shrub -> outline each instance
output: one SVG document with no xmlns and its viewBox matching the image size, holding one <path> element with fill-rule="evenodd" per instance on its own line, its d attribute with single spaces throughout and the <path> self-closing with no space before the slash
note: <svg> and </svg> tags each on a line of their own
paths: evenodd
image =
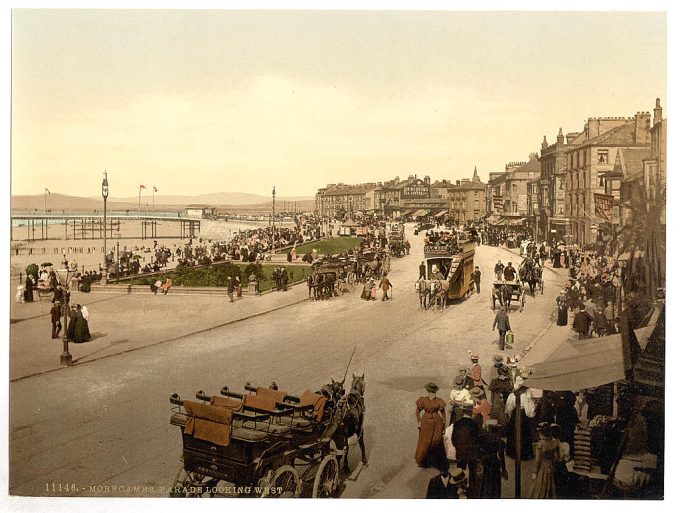
<svg viewBox="0 0 680 513">
<path fill-rule="evenodd" d="M 33 263 L 26 267 L 26 274 L 29 275 L 33 275 L 37 277 L 38 275 L 39 269 L 37 264 Z"/>
</svg>

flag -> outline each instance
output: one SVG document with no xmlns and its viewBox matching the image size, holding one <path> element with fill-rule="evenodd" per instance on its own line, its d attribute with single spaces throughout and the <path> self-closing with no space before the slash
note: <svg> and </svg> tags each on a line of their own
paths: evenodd
<svg viewBox="0 0 680 513">
<path fill-rule="evenodd" d="M 612 212 L 613 206 L 614 196 L 604 194 L 594 193 L 595 215 L 608 222 L 613 222 Z"/>
<path fill-rule="evenodd" d="M 50 191 L 46 188 L 45 187 L 45 192 L 49 195 L 51 195 Z"/>
<path fill-rule="evenodd" d="M 153 192 L 158 192 L 158 190 L 154 185 L 153 188 Z"/>
<path fill-rule="evenodd" d="M 140 189 L 144 189 L 147 188 L 143 185 L 140 185 L 139 187 Z"/>
</svg>

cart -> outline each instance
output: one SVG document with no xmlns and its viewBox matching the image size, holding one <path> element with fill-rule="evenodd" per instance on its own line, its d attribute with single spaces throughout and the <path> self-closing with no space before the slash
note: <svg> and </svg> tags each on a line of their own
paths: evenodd
<svg viewBox="0 0 680 513">
<path fill-rule="evenodd" d="M 525 291 L 523 285 L 520 281 L 494 281 L 492 285 L 491 298 L 492 309 L 495 310 L 497 301 L 499 306 L 505 305 L 509 309 L 513 300 L 519 304 L 519 311 L 522 312 L 525 304 Z"/>
<path fill-rule="evenodd" d="M 338 451 L 333 440 L 333 417 L 338 401 L 329 394 L 306 392 L 299 397 L 289 396 L 285 392 L 247 385 L 244 393 L 231 392 L 227 387 L 223 387 L 219 396 L 209 396 L 200 390 L 196 395 L 197 401 L 182 400 L 176 393 L 171 396 L 172 412 L 170 423 L 181 428 L 183 444 L 181 463 L 172 486 L 171 497 L 300 497 L 304 485 L 312 486 L 311 497 L 331 497 L 337 492 L 339 477 Z"/>
</svg>

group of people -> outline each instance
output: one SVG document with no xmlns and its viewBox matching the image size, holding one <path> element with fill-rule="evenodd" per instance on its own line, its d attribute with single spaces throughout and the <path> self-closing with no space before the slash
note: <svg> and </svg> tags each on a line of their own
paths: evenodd
<svg viewBox="0 0 680 513">
<path fill-rule="evenodd" d="M 440 473 L 429 481 L 427 498 L 501 498 L 502 479 L 507 479 L 506 457 L 534 461 L 531 485 L 526 497 L 535 498 L 568 498 L 573 494 L 566 465 L 573 453 L 574 431 L 579 421 L 577 397 L 570 393 L 559 394 L 531 389 L 525 384 L 531 373 L 519 366 L 520 358 L 495 355 L 489 384 L 484 378 L 478 355 L 468 351 L 471 366 L 460 369 L 454 380 L 448 403 L 436 395 L 440 388 L 434 383 L 425 384 L 426 395 L 416 401 L 416 416 L 419 433 L 415 459 L 419 467 L 436 467 Z M 520 438 L 516 439 L 515 421 L 520 416 Z"/>
<path fill-rule="evenodd" d="M 89 321 L 90 315 L 87 307 L 79 304 L 74 304 L 69 306 L 67 302 L 62 305 L 62 301 L 56 300 L 53 305 L 50 311 L 50 315 L 52 327 L 52 339 L 58 339 L 63 327 L 61 321 L 65 315 L 67 319 L 66 338 L 75 343 L 81 343 L 89 341 L 91 338 L 89 327 Z"/>
</svg>

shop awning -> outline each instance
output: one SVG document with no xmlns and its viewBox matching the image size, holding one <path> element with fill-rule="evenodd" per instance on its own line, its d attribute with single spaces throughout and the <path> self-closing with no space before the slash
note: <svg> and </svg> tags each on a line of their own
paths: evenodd
<svg viewBox="0 0 680 513">
<path fill-rule="evenodd" d="M 496 225 L 500 221 L 500 217 L 493 215 L 486 219 L 486 222 L 491 225 Z"/>
<path fill-rule="evenodd" d="M 447 214 L 448 212 L 446 211 L 442 211 L 440 212 L 433 217 L 441 217 Z"/>
<path fill-rule="evenodd" d="M 416 217 L 426 216 L 429 212 L 429 210 L 423 209 L 418 209 L 413 215 Z"/>
<path fill-rule="evenodd" d="M 625 378 L 622 339 L 620 334 L 582 340 L 577 340 L 577 334 L 568 326 L 552 326 L 535 344 L 518 365 L 531 369 L 532 373 L 526 382 L 527 386 L 537 389 L 559 391 L 592 388 L 611 383 Z"/>
<path fill-rule="evenodd" d="M 523 224 L 526 220 L 525 218 L 520 218 L 522 219 L 512 219 L 508 220 L 507 224 L 510 226 L 518 226 Z"/>
</svg>

